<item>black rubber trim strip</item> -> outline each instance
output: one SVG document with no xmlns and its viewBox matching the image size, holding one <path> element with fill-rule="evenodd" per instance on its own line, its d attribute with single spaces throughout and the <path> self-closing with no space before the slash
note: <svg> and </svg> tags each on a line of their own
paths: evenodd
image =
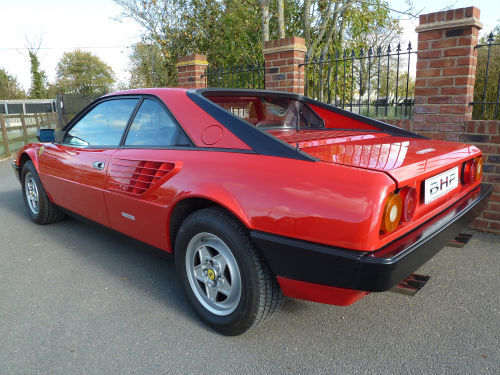
<svg viewBox="0 0 500 375">
<path fill-rule="evenodd" d="M 191 100 L 245 143 L 257 153 L 263 155 L 280 157 L 308 161 L 316 161 L 319 160 L 295 148 L 287 143 L 248 123 L 204 97 L 202 94 L 205 90 L 188 90 L 187 95 Z M 247 95 L 257 92 L 254 89 L 247 92 Z M 236 90 L 231 90 L 231 92 L 236 92 Z M 220 89 L 218 92 L 224 91 Z M 269 92 L 263 92 L 264 94 Z"/>
<path fill-rule="evenodd" d="M 368 117 L 345 110 L 298 94 L 288 93 L 276 91 L 245 89 L 231 89 L 209 88 L 190 90 L 200 94 L 205 97 L 216 96 L 250 96 L 254 95 L 259 96 L 264 96 L 295 99 L 303 102 L 307 104 L 312 104 L 331 111 L 373 126 L 382 130 L 392 135 L 408 137 L 412 138 L 429 139 L 429 138 L 423 136 L 400 128 L 396 126 Z M 313 111 L 314 113 L 314 109 L 310 108 Z"/>
<path fill-rule="evenodd" d="M 249 154 L 255 154 L 255 151 L 247 149 L 220 148 L 215 147 L 179 146 L 151 146 L 123 145 L 116 148 L 119 149 L 137 149 L 160 150 L 172 150 L 195 151 L 200 151 L 223 152 L 234 153 Z"/>
<path fill-rule="evenodd" d="M 492 185 L 483 184 L 448 208 L 411 232 L 378 250 L 371 252 L 358 251 L 324 245 L 257 231 L 251 231 L 251 238 L 262 251 L 272 270 L 276 275 L 306 282 L 372 292 L 386 291 L 400 282 L 431 258 L 480 214 L 485 207 L 492 190 Z"/>
</svg>

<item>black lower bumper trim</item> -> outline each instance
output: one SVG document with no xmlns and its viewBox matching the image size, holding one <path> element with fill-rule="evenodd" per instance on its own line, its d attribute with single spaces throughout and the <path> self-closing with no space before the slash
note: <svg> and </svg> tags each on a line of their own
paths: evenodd
<svg viewBox="0 0 500 375">
<path fill-rule="evenodd" d="M 485 207 L 492 190 L 491 185 L 481 184 L 478 188 L 433 218 L 411 232 L 378 250 L 370 252 L 357 251 L 323 245 L 252 230 L 251 235 L 255 243 L 262 251 L 271 268 L 276 275 L 306 282 L 372 292 L 385 291 L 395 286 L 431 258 L 480 214 Z"/>
</svg>

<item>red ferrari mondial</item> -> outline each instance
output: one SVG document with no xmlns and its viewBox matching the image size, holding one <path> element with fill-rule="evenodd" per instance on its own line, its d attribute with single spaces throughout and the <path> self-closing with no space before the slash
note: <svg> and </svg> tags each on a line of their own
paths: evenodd
<svg viewBox="0 0 500 375">
<path fill-rule="evenodd" d="M 176 267 L 186 295 L 194 310 L 212 328 L 226 335 L 240 334 L 262 322 L 280 307 L 285 296 L 336 305 L 349 305 L 371 292 L 386 291 L 401 282 L 436 253 L 481 211 L 492 189 L 481 183 L 482 159 L 480 150 L 472 145 L 432 140 L 402 129 L 297 95 L 271 91 L 208 89 L 189 90 L 164 88 L 124 91 L 102 97 L 87 107 L 61 131 L 41 130 L 38 135 L 40 142 L 29 144 L 19 151 L 13 166 L 20 180 L 27 211 L 35 223 L 46 224 L 61 220 L 67 212 L 74 213 L 174 254 Z"/>
</svg>

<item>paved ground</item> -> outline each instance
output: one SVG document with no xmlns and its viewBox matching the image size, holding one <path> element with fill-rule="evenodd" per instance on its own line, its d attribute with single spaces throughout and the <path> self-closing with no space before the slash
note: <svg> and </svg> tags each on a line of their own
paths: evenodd
<svg viewBox="0 0 500 375">
<path fill-rule="evenodd" d="M 220 336 L 204 327 L 197 319 L 184 299 L 169 256 L 110 231 L 71 219 L 44 227 L 33 224 L 25 211 L 19 185 L 6 162 L 0 162 L 0 374 L 217 374 L 500 374 L 500 237 L 476 235 L 464 249 L 445 248 L 419 271 L 432 277 L 429 283 L 415 298 L 393 293 L 372 294 L 351 307 L 336 307 L 287 299 L 282 309 L 272 320 L 243 336 L 232 338 Z"/>
</svg>

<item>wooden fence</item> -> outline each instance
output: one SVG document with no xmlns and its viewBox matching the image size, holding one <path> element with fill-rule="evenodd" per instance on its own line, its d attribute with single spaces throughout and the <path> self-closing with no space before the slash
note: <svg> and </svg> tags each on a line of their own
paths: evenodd
<svg viewBox="0 0 500 375">
<path fill-rule="evenodd" d="M 1 130 L 0 139 L 0 156 L 8 156 L 28 143 L 36 140 L 36 130 L 40 128 L 60 128 L 57 115 L 56 113 L 36 113 L 32 114 L 18 114 L 6 115 L 0 114 L 0 126 Z"/>
</svg>

